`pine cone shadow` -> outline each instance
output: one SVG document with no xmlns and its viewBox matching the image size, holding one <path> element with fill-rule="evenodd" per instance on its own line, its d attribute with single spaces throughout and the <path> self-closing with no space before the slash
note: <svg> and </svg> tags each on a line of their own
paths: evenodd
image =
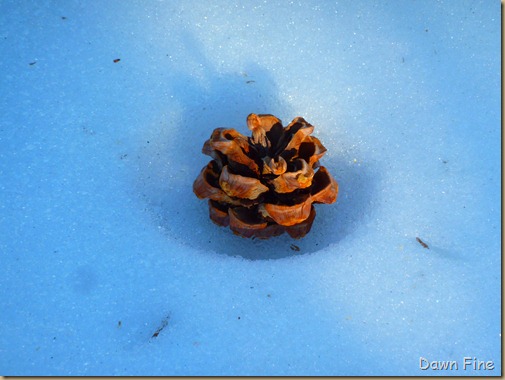
<svg viewBox="0 0 505 380">
<path fill-rule="evenodd" d="M 195 59 L 206 69 L 202 78 L 178 72 L 170 78 L 167 88 L 174 96 L 176 103 L 167 105 L 167 109 L 174 105 L 181 111 L 169 120 L 163 120 L 148 133 L 155 136 L 139 154 L 137 190 L 146 205 L 146 209 L 160 228 L 169 238 L 196 249 L 241 257 L 252 260 L 277 259 L 316 252 L 338 242 L 352 233 L 366 214 L 375 190 L 374 184 L 375 174 L 350 162 L 347 158 L 334 156 L 331 152 L 342 149 L 322 140 L 329 153 L 320 161 L 330 172 L 339 184 L 339 192 L 336 204 L 326 205 L 315 205 L 317 214 L 311 231 L 303 239 L 293 239 L 286 234 L 266 240 L 244 238 L 234 235 L 230 229 L 215 225 L 209 218 L 207 202 L 198 199 L 192 191 L 193 182 L 210 158 L 201 153 L 202 146 L 216 127 L 234 128 L 247 135 L 246 116 L 251 113 L 269 113 L 280 117 L 286 126 L 298 114 L 278 96 L 279 92 L 268 72 L 254 63 L 238 72 L 222 74 L 207 61 L 199 48 L 195 46 Z M 334 126 L 317 126 L 314 135 L 318 136 L 318 128 L 330 128 Z M 189 38 L 188 44 L 196 43 Z"/>
</svg>

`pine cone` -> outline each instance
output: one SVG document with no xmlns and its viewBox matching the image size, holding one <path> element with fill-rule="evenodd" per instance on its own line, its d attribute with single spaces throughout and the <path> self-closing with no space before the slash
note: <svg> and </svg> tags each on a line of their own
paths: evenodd
<svg viewBox="0 0 505 380">
<path fill-rule="evenodd" d="M 287 232 L 292 238 L 300 238 L 306 235 L 310 230 L 316 214 L 313 203 L 335 203 L 339 186 L 324 166 L 319 166 L 319 160 L 327 150 L 316 137 L 309 136 L 315 128 L 301 117 L 297 117 L 285 128 L 277 117 L 266 114 L 262 115 L 250 114 L 247 118 L 247 124 L 252 133 L 252 137 L 246 137 L 234 129 L 216 128 L 203 147 L 202 152 L 213 158 L 196 179 L 193 186 L 194 193 L 201 199 L 208 198 L 209 210 L 211 220 L 221 226 L 229 226 L 234 233 L 246 237 L 268 238 Z"/>
</svg>

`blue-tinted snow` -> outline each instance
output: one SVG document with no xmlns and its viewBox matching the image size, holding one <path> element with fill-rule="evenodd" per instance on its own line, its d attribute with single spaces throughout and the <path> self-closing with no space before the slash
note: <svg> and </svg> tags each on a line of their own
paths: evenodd
<svg viewBox="0 0 505 380">
<path fill-rule="evenodd" d="M 0 264 L 1 268 L 0 373 L 6 375 L 369 375 L 500 374 L 500 5 L 499 1 L 333 2 L 65 1 L 35 2 L 3 1 L 0 5 L 0 208 Z M 333 206 L 319 205 L 313 230 L 298 242 L 284 236 L 267 241 L 242 239 L 208 221 L 206 203 L 193 195 L 191 184 L 208 159 L 200 149 L 214 128 L 225 125 L 246 133 L 245 118 L 250 112 L 276 114 L 286 123 L 300 115 L 316 126 L 315 133 L 329 150 L 322 162 L 340 183 L 339 201 Z M 460 371 L 420 370 L 420 356 L 430 361 L 457 361 Z M 494 362 L 494 370 L 463 370 L 463 357 Z M 431 247 L 425 250 L 415 239 L 419 237 Z M 293 243 L 301 247 L 298 253 L 289 248 Z"/>
</svg>

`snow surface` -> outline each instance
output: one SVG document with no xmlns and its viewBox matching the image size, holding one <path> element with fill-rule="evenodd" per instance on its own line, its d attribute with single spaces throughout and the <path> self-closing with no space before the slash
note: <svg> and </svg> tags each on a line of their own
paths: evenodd
<svg viewBox="0 0 505 380">
<path fill-rule="evenodd" d="M 11 375 L 501 375 L 500 280 L 500 1 L 239 1 L 5 1 L 0 1 L 0 263 L 1 269 L 0 374 Z M 315 133 L 329 150 L 322 161 L 340 184 L 337 204 L 318 206 L 313 230 L 302 241 L 283 236 L 266 241 L 243 239 L 209 222 L 207 205 L 192 194 L 192 183 L 209 158 L 200 149 L 214 128 L 225 125 L 247 134 L 245 119 L 250 112 L 275 114 L 286 123 L 300 115 L 316 126 Z M 458 361 L 459 370 L 420 370 L 420 356 L 432 361 Z M 494 362 L 494 370 L 463 370 L 463 357 Z M 425 250 L 415 237 L 430 245 Z"/>
</svg>

